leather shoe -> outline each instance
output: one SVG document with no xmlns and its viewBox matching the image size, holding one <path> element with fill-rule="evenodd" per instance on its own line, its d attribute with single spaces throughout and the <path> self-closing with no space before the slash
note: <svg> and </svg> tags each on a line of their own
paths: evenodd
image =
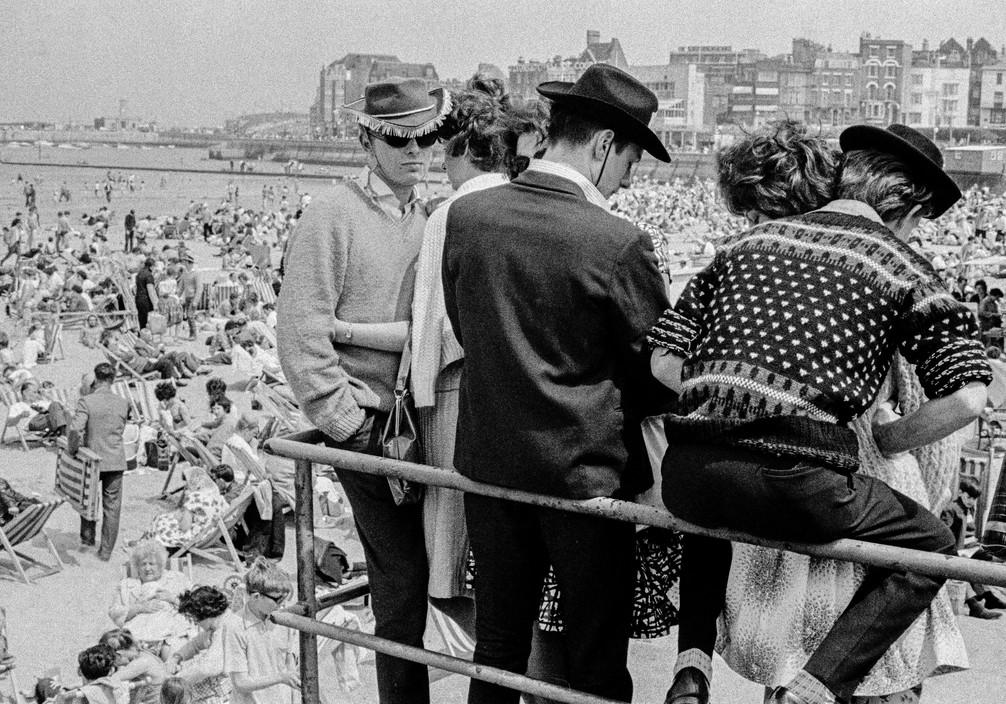
<svg viewBox="0 0 1006 704">
<path fill-rule="evenodd" d="M 784 687 L 777 687 L 773 692 L 771 696 L 767 701 L 767 704 L 809 704 L 806 700 L 790 691 Z"/>
<path fill-rule="evenodd" d="M 667 693 L 664 704 L 709 704 L 709 683 L 701 672 L 694 668 L 689 667 L 681 670 L 677 675 Z"/>
<path fill-rule="evenodd" d="M 969 611 L 969 615 L 976 618 L 990 620 L 1002 618 L 1002 614 L 985 608 L 980 602 L 976 596 L 966 601 Z"/>
<path fill-rule="evenodd" d="M 983 596 L 984 606 L 989 609 L 1006 609 L 1006 603 L 991 591 L 987 591 Z"/>
</svg>

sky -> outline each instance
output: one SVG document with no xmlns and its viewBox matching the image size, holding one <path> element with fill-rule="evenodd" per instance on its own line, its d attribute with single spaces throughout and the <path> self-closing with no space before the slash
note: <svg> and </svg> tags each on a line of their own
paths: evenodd
<svg viewBox="0 0 1006 704">
<path fill-rule="evenodd" d="M 804 36 L 839 50 L 856 51 L 860 34 L 906 39 L 918 48 L 924 38 L 934 44 L 948 37 L 985 37 L 998 49 L 1006 43 L 1006 3 L 1002 0 L 464 0 L 128 0 L 0 0 L 0 122 L 32 120 L 89 122 L 96 116 L 118 114 L 120 100 L 126 100 L 127 115 L 165 125 L 218 125 L 241 114 L 279 110 L 306 112 L 314 99 L 320 68 L 348 53 L 390 53 L 407 62 L 433 62 L 442 78 L 469 77 L 480 62 L 494 63 L 504 70 L 518 59 L 575 55 L 584 49 L 586 30 L 600 30 L 602 42 L 617 36 L 630 64 L 663 63 L 670 49 L 685 45 L 710 44 L 759 49 L 771 55 L 790 51 L 792 37 Z"/>
</svg>

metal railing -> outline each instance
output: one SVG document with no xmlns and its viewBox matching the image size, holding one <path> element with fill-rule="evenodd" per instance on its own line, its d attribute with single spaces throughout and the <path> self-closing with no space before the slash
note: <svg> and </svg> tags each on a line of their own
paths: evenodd
<svg viewBox="0 0 1006 704">
<path fill-rule="evenodd" d="M 569 704 L 600 704 L 608 700 L 505 671 L 317 621 L 319 602 L 316 596 L 312 470 L 314 462 L 339 469 L 402 479 L 510 501 L 729 540 L 813 556 L 1002 587 L 1006 587 L 1006 565 L 847 539 L 820 544 L 770 540 L 733 530 L 704 528 L 679 519 L 664 509 L 610 498 L 571 500 L 476 482 L 449 470 L 356 453 L 324 446 L 321 431 L 311 430 L 269 440 L 266 447 L 275 454 L 295 460 L 296 531 L 298 603 L 273 613 L 274 622 L 300 631 L 302 696 L 304 704 L 319 704 L 318 679 L 317 635 L 323 636 L 405 659 Z M 344 600 L 338 596 L 324 600 L 324 606 Z M 361 592 L 350 589 L 341 594 L 359 596 Z"/>
</svg>

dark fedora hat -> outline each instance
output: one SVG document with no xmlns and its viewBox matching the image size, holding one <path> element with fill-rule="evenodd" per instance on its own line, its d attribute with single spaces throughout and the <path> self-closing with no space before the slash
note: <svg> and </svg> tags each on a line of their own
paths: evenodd
<svg viewBox="0 0 1006 704">
<path fill-rule="evenodd" d="M 840 135 L 840 145 L 843 152 L 859 150 L 871 150 L 886 153 L 896 157 L 909 167 L 917 179 L 933 191 L 932 210 L 928 217 L 935 218 L 940 216 L 962 197 L 961 189 L 944 170 L 944 160 L 940 149 L 930 140 L 918 131 L 903 124 L 892 124 L 887 129 L 866 125 L 858 125 L 847 128 Z"/>
<path fill-rule="evenodd" d="M 418 137 L 434 132 L 453 108 L 449 93 L 441 86 L 430 91 L 424 80 L 417 78 L 391 78 L 385 81 L 368 84 L 364 90 L 364 97 L 343 106 L 344 111 L 354 116 L 361 125 L 380 134 L 401 137 Z"/>
<path fill-rule="evenodd" d="M 536 88 L 540 94 L 558 104 L 582 109 L 588 116 L 596 119 L 620 135 L 629 138 L 660 161 L 669 162 L 670 157 L 657 135 L 649 127 L 649 121 L 658 108 L 657 97 L 635 78 L 616 67 L 606 64 L 592 64 L 575 83 L 556 81 L 542 83 Z"/>
</svg>

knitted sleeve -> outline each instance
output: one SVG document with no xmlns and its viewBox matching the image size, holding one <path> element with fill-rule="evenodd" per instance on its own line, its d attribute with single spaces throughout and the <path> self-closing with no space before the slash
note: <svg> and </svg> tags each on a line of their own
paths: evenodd
<svg viewBox="0 0 1006 704">
<path fill-rule="evenodd" d="M 993 377 L 982 346 L 977 338 L 978 332 L 974 317 L 968 309 L 953 298 L 942 284 L 919 284 L 910 291 L 905 311 L 899 323 L 901 327 L 900 349 L 906 360 L 917 366 L 917 374 L 927 397 L 933 399 L 947 396 L 970 383 L 977 382 L 988 385 Z"/>
<path fill-rule="evenodd" d="M 705 322 L 706 312 L 718 288 L 725 263 L 725 249 L 718 251 L 714 259 L 706 268 L 691 279 L 675 305 L 664 312 L 650 330 L 647 336 L 647 340 L 651 348 L 662 347 L 683 358 L 689 357 L 697 341 L 704 335 L 706 328 Z"/>
</svg>

